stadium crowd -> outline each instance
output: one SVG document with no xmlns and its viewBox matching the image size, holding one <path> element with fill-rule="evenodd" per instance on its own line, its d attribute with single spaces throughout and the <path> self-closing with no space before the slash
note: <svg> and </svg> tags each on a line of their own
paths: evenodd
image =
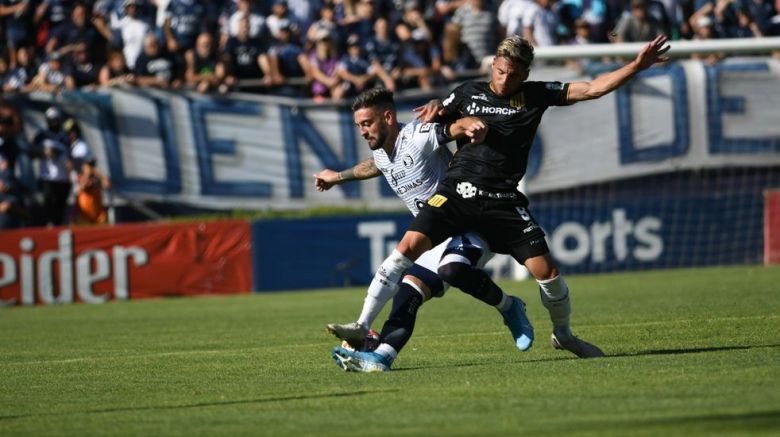
<svg viewBox="0 0 780 437">
<path fill-rule="evenodd" d="M 486 73 L 487 63 L 500 40 L 507 35 L 520 34 L 536 46 L 648 41 L 662 33 L 674 40 L 749 37 L 780 34 L 780 0 L 203 0 L 0 0 L 0 81 L 3 94 L 137 86 L 214 93 L 241 91 L 325 100 L 348 98 L 376 85 L 392 90 L 427 89 Z M 111 184 L 97 169 L 76 124 L 54 106 L 46 112 L 47 126 L 23 149 L 17 140 L 22 130 L 18 110 L 8 101 L 0 101 L 0 228 L 80 221 L 105 222 L 105 208 L 100 203 L 100 191 Z M 15 179 L 15 162 L 20 153 L 39 161 L 37 202 L 24 201 L 34 196 L 18 192 L 21 186 Z M 568 65 L 583 70 L 591 64 L 572 60 Z M 708 55 L 707 62 L 718 62 L 720 56 Z M 29 212 L 37 205 L 38 213 Z"/>
<path fill-rule="evenodd" d="M 537 46 L 650 40 L 660 33 L 675 39 L 701 39 L 780 35 L 780 0 L 202 0 L 1 0 L 0 5 L 4 51 L 0 57 L 0 81 L 4 91 L 60 91 L 86 87 L 139 86 L 177 89 L 183 87 L 204 92 L 225 92 L 236 89 L 255 92 L 322 99 L 348 97 L 377 84 L 392 90 L 415 88 L 429 89 L 477 71 L 505 35 L 520 34 Z"/>
</svg>

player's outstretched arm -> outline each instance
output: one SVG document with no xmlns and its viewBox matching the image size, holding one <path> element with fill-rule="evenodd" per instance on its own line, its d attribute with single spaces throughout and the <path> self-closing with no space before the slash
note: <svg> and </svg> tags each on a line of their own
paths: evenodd
<svg viewBox="0 0 780 437">
<path fill-rule="evenodd" d="M 450 137 L 457 140 L 469 137 L 470 143 L 480 143 L 484 141 L 488 131 L 488 126 L 479 117 L 464 117 L 450 124 L 448 133 Z"/>
<path fill-rule="evenodd" d="M 315 188 L 321 192 L 328 190 L 335 185 L 354 180 L 363 180 L 379 176 L 381 173 L 375 165 L 373 157 L 367 159 L 348 169 L 338 172 L 329 169 L 325 169 L 314 175 L 315 181 Z"/>
<path fill-rule="evenodd" d="M 567 98 L 567 103 L 575 103 L 581 101 L 595 99 L 600 97 L 613 91 L 624 84 L 632 77 L 641 71 L 650 67 L 656 63 L 669 61 L 669 57 L 664 55 L 669 51 L 670 46 L 666 45 L 668 38 L 664 36 L 659 36 L 647 44 L 639 53 L 636 58 L 617 70 L 607 73 L 601 75 L 589 82 L 577 82 L 569 84 Z"/>
</svg>

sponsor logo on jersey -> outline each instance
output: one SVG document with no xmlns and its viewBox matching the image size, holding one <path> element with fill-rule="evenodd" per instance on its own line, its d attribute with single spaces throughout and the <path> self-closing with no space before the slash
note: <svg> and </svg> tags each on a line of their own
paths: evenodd
<svg viewBox="0 0 780 437">
<path fill-rule="evenodd" d="M 421 186 L 423 183 L 422 179 L 418 179 L 410 183 L 399 186 L 396 191 L 398 195 L 403 195 Z"/>
<path fill-rule="evenodd" d="M 483 93 L 481 93 L 477 95 L 472 95 L 471 98 L 475 100 L 479 100 L 488 101 L 488 100 L 487 96 Z"/>
<path fill-rule="evenodd" d="M 517 107 L 509 108 L 503 107 L 483 106 L 479 106 L 473 102 L 466 108 L 466 112 L 470 115 L 476 115 L 480 114 L 489 115 L 512 115 L 527 111 L 527 109 L 523 107 Z"/>
<path fill-rule="evenodd" d="M 403 178 L 406 176 L 405 172 L 406 171 L 402 169 L 402 170 L 391 169 L 390 174 L 392 181 L 393 186 L 398 186 L 398 182 Z"/>
<path fill-rule="evenodd" d="M 432 124 L 430 123 L 422 123 L 424 124 L 420 124 L 419 132 L 421 133 L 425 133 L 430 131 L 432 127 Z"/>
<path fill-rule="evenodd" d="M 427 203 L 431 206 L 434 207 L 441 207 L 448 199 L 444 196 L 437 194 L 430 198 Z"/>
<path fill-rule="evenodd" d="M 405 168 L 412 168 L 414 164 L 414 160 L 411 155 L 407 154 L 405 154 L 402 158 L 402 162 Z"/>
<path fill-rule="evenodd" d="M 451 93 L 442 103 L 445 107 L 449 105 L 454 101 L 455 95 L 454 93 Z"/>
</svg>

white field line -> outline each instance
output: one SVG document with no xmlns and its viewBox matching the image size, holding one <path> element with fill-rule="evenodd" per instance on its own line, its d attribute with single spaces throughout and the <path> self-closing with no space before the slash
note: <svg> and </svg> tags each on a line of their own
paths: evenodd
<svg viewBox="0 0 780 437">
<path fill-rule="evenodd" d="M 75 363 L 147 358 L 156 358 L 199 355 L 230 354 L 242 354 L 253 351 L 291 348 L 295 349 L 304 348 L 322 347 L 322 342 L 315 343 L 263 346 L 234 349 L 214 349 L 183 351 L 165 352 L 140 354 L 85 357 L 80 357 L 67 359 L 37 360 L 0 363 L 0 367 L 5 366 L 46 365 Z M 739 316 L 708 319 L 684 319 L 613 324 L 585 325 L 578 325 L 578 327 L 616 328 L 623 327 L 635 327 L 665 325 L 675 323 L 697 323 L 718 321 L 768 319 L 778 319 L 780 315 L 754 315 L 750 316 Z M 426 335 L 419 335 L 415 337 L 419 339 L 434 338 L 463 337 L 472 337 L 505 335 L 505 330 L 474 333 L 461 333 Z M 337 341 L 334 337 L 332 341 Z"/>
</svg>

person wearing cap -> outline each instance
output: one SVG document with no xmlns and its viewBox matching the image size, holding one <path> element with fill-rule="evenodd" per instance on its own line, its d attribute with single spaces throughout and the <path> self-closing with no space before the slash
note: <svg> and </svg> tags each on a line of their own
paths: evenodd
<svg viewBox="0 0 780 437">
<path fill-rule="evenodd" d="M 367 58 L 364 56 L 360 38 L 355 34 L 348 36 L 347 43 L 347 53 L 342 56 L 337 67 L 337 76 L 342 79 L 344 83 L 342 95 L 351 97 L 357 95 L 365 90 L 373 87 L 378 76 L 374 68 Z"/>
<path fill-rule="evenodd" d="M 308 61 L 302 47 L 294 40 L 291 28 L 289 24 L 283 24 L 279 30 L 279 39 L 272 44 L 268 51 L 271 77 L 271 81 L 276 86 L 271 92 L 279 95 L 298 96 L 302 93 L 299 87 L 289 83 L 289 79 L 295 79 L 297 80 L 309 77 L 308 66 Z"/>
<path fill-rule="evenodd" d="M 629 14 L 625 14 L 621 17 L 616 26 L 615 31 L 616 36 L 614 42 L 618 43 L 623 42 L 643 42 L 650 41 L 659 36 L 664 35 L 664 26 L 657 18 L 647 13 L 647 0 L 631 0 L 631 8 Z"/>
<path fill-rule="evenodd" d="M 68 135 L 63 128 L 63 114 L 59 108 L 52 106 L 45 111 L 45 116 L 47 127 L 39 131 L 33 140 L 33 148 L 30 155 L 39 159 L 39 185 L 43 200 L 43 215 L 41 225 L 59 225 L 64 224 L 67 201 L 70 195 L 71 187 L 69 171 L 72 167 L 70 156 L 69 140 Z"/>
</svg>

